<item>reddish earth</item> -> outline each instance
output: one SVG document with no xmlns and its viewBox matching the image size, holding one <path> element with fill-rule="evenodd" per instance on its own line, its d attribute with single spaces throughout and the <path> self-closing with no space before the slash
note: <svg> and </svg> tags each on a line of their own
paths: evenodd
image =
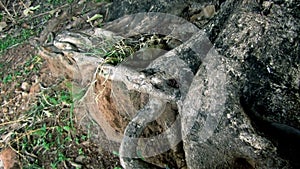
<svg viewBox="0 0 300 169">
<path fill-rule="evenodd" d="M 1 162 L 4 168 L 5 169 L 9 169 L 18 168 L 17 165 L 18 165 L 17 163 L 17 159 L 16 161 L 17 156 L 15 152 L 10 148 L 9 148 L 2 150 L 0 154 L 0 168 L 1 166 Z"/>
</svg>

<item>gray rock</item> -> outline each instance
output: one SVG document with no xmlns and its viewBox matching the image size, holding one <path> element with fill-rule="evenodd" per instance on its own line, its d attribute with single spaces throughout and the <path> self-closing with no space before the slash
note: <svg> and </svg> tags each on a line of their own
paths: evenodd
<svg viewBox="0 0 300 169">
<path fill-rule="evenodd" d="M 190 100 L 186 99 L 181 110 L 182 122 L 182 130 L 184 145 L 185 157 L 189 168 L 231 168 L 235 166 L 250 168 L 289 168 L 300 164 L 296 162 L 299 152 L 299 114 L 300 110 L 299 87 L 300 83 L 299 50 L 299 3 L 295 1 L 248 1 L 228 0 L 215 3 L 219 8 L 215 16 L 205 25 L 194 23 L 206 31 L 210 39 L 221 55 L 211 53 L 201 65 L 190 89 Z M 180 16 L 184 16 L 184 8 L 193 12 L 198 11 L 192 9 L 195 4 L 203 6 L 206 2 L 185 2 L 182 8 L 176 8 L 177 1 L 168 4 L 154 1 L 150 2 L 142 1 L 115 1 L 112 10 L 118 11 L 119 16 L 145 11 L 166 12 Z M 208 134 L 212 136 L 208 138 L 202 137 Z M 110 18 L 117 18 L 115 14 Z M 187 113 L 189 109 L 194 111 Z M 196 117 L 196 123 L 192 123 Z M 199 92 L 196 97 L 195 91 Z M 210 120 L 211 124 L 206 121 Z"/>
<path fill-rule="evenodd" d="M 300 62 L 299 57 L 299 8 L 299 3 L 295 1 L 284 2 L 278 1 L 261 1 L 260 3 L 244 1 L 240 3 L 237 1 L 226 1 L 221 9 L 220 13 L 224 12 L 223 16 L 218 16 L 205 28 L 210 35 L 210 38 L 225 58 L 230 60 L 228 65 L 229 69 L 230 81 L 235 87 L 236 99 L 240 98 L 240 105 L 237 101 L 236 105 L 242 106 L 243 110 L 248 116 L 255 131 L 267 140 L 271 140 L 280 156 L 285 159 L 289 159 L 291 165 L 298 168 L 300 163 L 296 160 L 299 155 L 299 121 L 299 107 L 300 103 L 299 94 L 299 66 Z M 230 13 L 229 17 L 225 19 L 226 13 Z M 266 3 L 270 3 L 271 5 L 266 7 Z"/>
<path fill-rule="evenodd" d="M 119 18 L 125 15 L 136 14 L 136 13 L 145 12 L 160 12 L 172 14 L 176 15 L 180 15 L 182 12 L 188 5 L 185 0 L 145 0 L 142 1 L 138 0 L 124 0 L 126 1 L 120 0 L 114 0 L 113 3 L 108 11 L 109 11 L 109 16 L 107 20 L 111 21 Z"/>
</svg>

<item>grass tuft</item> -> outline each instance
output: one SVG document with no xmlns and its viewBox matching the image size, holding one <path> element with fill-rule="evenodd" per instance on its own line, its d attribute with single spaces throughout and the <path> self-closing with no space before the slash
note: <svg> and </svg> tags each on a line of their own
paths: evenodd
<svg viewBox="0 0 300 169">
<path fill-rule="evenodd" d="M 1 53 L 9 48 L 10 48 L 18 44 L 23 42 L 28 39 L 36 33 L 31 30 L 23 29 L 21 32 L 21 34 L 15 37 L 15 36 L 8 35 L 8 36 L 2 39 L 0 39 L 0 53 Z"/>
</svg>

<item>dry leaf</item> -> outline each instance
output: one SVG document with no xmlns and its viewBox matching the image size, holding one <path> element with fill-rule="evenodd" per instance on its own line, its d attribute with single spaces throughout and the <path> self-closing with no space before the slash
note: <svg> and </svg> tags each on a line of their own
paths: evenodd
<svg viewBox="0 0 300 169">
<path fill-rule="evenodd" d="M 39 93 L 41 89 L 40 88 L 40 84 L 38 83 L 34 83 L 30 88 L 29 92 L 30 94 L 34 94 Z"/>
<path fill-rule="evenodd" d="M 36 10 L 41 7 L 39 6 L 41 5 L 36 5 L 38 6 L 26 8 L 23 12 L 24 16 L 29 16 L 27 15 L 34 13 L 32 12 Z"/>
<path fill-rule="evenodd" d="M 79 5 L 85 3 L 87 1 L 85 0 L 80 0 L 78 3 Z"/>
<path fill-rule="evenodd" d="M 100 19 L 103 18 L 103 15 L 99 14 L 95 14 L 93 17 L 89 18 L 86 22 L 90 22 L 96 20 L 100 18 Z"/>
</svg>

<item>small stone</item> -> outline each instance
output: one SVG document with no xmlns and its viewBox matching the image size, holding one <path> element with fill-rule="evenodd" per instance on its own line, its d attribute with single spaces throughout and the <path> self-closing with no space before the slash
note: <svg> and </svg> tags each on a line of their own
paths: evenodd
<svg viewBox="0 0 300 169">
<path fill-rule="evenodd" d="M 22 92 L 21 96 L 23 96 L 20 98 L 25 98 L 28 97 L 29 94 L 26 92 Z M 22 99 L 22 100 L 23 100 L 24 99 Z"/>
<path fill-rule="evenodd" d="M 7 28 L 7 23 L 5 22 L 0 22 L 0 33 L 6 26 Z"/>
<path fill-rule="evenodd" d="M 8 109 L 9 110 L 7 107 L 3 107 L 2 110 L 3 113 L 8 113 Z"/>
<path fill-rule="evenodd" d="M 273 2 L 268 1 L 264 1 L 262 5 L 264 8 L 270 8 L 273 3 Z"/>
<path fill-rule="evenodd" d="M 71 165 L 77 168 L 82 168 L 82 165 L 76 163 L 71 161 L 69 161 Z"/>
<path fill-rule="evenodd" d="M 30 88 L 28 83 L 27 82 L 23 82 L 21 85 L 21 89 L 24 91 L 28 91 L 29 89 Z"/>
<path fill-rule="evenodd" d="M 83 163 L 83 161 L 86 157 L 82 155 L 78 156 L 75 160 L 75 162 L 79 163 Z"/>
<path fill-rule="evenodd" d="M 215 6 L 213 5 L 209 5 L 204 8 L 203 9 L 203 13 L 206 18 L 210 18 L 216 13 L 215 8 Z"/>
<path fill-rule="evenodd" d="M 79 5 L 85 3 L 87 1 L 85 0 L 80 0 L 78 3 Z"/>
</svg>

